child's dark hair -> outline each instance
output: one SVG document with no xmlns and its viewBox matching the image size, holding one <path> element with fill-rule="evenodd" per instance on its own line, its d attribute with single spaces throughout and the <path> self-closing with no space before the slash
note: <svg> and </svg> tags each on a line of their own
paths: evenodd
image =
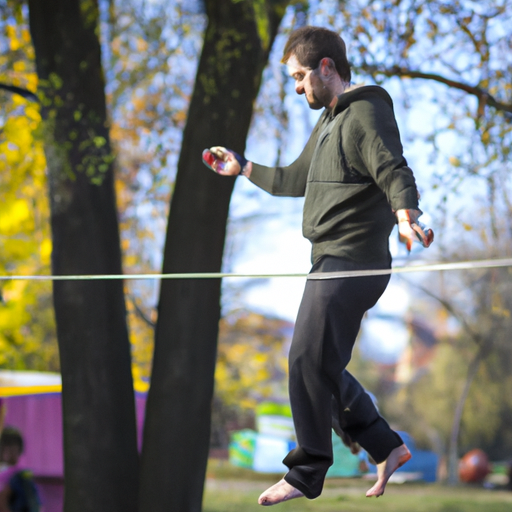
<svg viewBox="0 0 512 512">
<path fill-rule="evenodd" d="M 19 447 L 21 453 L 23 452 L 24 446 L 23 438 L 20 431 L 16 427 L 6 426 L 2 431 L 0 438 L 0 451 L 3 447 L 10 446 L 15 446 Z"/>
</svg>

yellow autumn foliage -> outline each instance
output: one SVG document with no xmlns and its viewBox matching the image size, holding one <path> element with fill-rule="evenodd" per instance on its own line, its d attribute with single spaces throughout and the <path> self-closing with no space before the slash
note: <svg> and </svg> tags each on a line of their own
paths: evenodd
<svg viewBox="0 0 512 512">
<path fill-rule="evenodd" d="M 41 132 L 41 115 L 37 104 L 18 95 L 1 91 L 0 112 L 0 276 L 50 274 L 51 241 L 49 222 L 49 205 L 47 195 L 46 163 Z M 59 364 L 51 294 L 51 281 L 1 280 L 0 285 L 0 368 L 12 369 L 58 370 Z M 11 50 L 16 58 L 3 60 L 0 67 L 0 81 L 35 91 L 37 87 L 37 77 L 34 71 L 33 54 L 28 27 L 23 25 L 6 25 L 5 32 Z"/>
<path fill-rule="evenodd" d="M 291 324 L 283 320 L 266 317 L 260 314 L 245 312 L 237 315 L 236 319 L 222 319 L 220 323 L 218 354 L 215 376 L 215 393 L 217 398 L 227 405 L 239 409 L 254 409 L 258 402 L 267 399 L 281 399 L 287 397 L 287 352 L 289 337 L 291 333 Z"/>
</svg>

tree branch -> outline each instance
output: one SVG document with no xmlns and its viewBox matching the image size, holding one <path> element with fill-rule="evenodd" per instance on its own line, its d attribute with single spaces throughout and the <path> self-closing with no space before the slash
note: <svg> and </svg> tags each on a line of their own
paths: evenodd
<svg viewBox="0 0 512 512">
<path fill-rule="evenodd" d="M 482 336 L 475 332 L 466 319 L 451 303 L 432 292 L 427 288 L 420 284 L 415 282 L 414 283 L 402 276 L 398 276 L 409 284 L 419 289 L 425 294 L 439 302 L 444 308 L 448 312 L 461 323 L 463 329 L 478 347 L 482 347 L 483 341 Z"/>
<path fill-rule="evenodd" d="M 35 93 L 23 88 L 8 84 L 4 83 L 0 83 L 0 89 L 3 89 L 8 91 L 14 94 L 18 94 L 27 99 L 30 100 L 38 102 L 38 98 Z"/>
<path fill-rule="evenodd" d="M 512 114 L 512 104 L 507 103 L 503 103 L 497 100 L 489 93 L 485 90 L 477 86 L 473 86 L 444 77 L 444 76 L 432 73 L 425 73 L 398 66 L 394 66 L 390 68 L 381 68 L 377 66 L 363 64 L 361 68 L 370 73 L 383 75 L 389 77 L 413 78 L 432 80 L 463 91 L 478 98 L 480 104 L 492 106 L 498 110 Z"/>
<path fill-rule="evenodd" d="M 135 297 L 128 293 L 126 295 L 127 300 L 133 305 L 135 312 L 147 325 L 153 329 L 155 329 L 156 324 L 154 323 L 142 309 L 138 304 L 135 298 Z"/>
</svg>

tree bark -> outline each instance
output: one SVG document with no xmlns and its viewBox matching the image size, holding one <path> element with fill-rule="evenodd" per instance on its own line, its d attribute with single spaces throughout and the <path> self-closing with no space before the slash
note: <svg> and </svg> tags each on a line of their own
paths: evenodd
<svg viewBox="0 0 512 512">
<path fill-rule="evenodd" d="M 485 358 L 488 352 L 487 346 L 480 346 L 475 356 L 468 367 L 468 371 L 462 392 L 457 402 L 455 411 L 449 440 L 448 453 L 448 484 L 455 485 L 459 482 L 459 460 L 458 447 L 459 435 L 462 421 L 462 417 L 471 386 L 478 372 L 482 362 Z"/>
<path fill-rule="evenodd" d="M 45 128 L 53 245 L 52 266 L 54 274 L 118 274 L 122 272 L 118 225 L 113 180 L 113 160 L 110 148 L 98 27 L 98 6 L 96 0 L 29 0 L 30 26 L 35 52 Z M 117 280 L 69 281 L 54 282 L 53 292 L 62 375 L 65 473 L 65 512 L 129 512 L 137 509 L 138 462 L 134 398 L 128 335 L 122 282 Z"/>
<path fill-rule="evenodd" d="M 477 347 L 477 351 L 473 358 L 470 362 L 462 391 L 457 401 L 452 424 L 448 445 L 448 466 L 447 483 L 450 485 L 456 485 L 459 481 L 459 452 L 458 448 L 459 442 L 459 437 L 464 409 L 469 393 L 472 384 L 477 375 L 482 363 L 489 355 L 492 350 L 494 337 L 483 336 L 474 330 L 463 315 L 447 300 L 441 298 L 424 287 L 416 283 L 415 286 L 432 298 L 436 300 L 455 318 L 461 323 L 463 329 Z M 493 333 L 500 330 L 494 319 L 488 332 Z"/>
<path fill-rule="evenodd" d="M 260 2 L 223 0 L 207 0 L 206 4 L 208 19 L 203 48 L 184 133 L 175 186 L 171 204 L 164 255 L 163 273 L 218 272 L 221 268 L 230 197 L 235 183 L 233 178 L 220 177 L 207 169 L 200 160 L 203 148 L 221 144 L 243 154 L 255 100 L 269 53 L 288 0 Z M 211 409 L 220 305 L 221 280 L 162 280 L 155 337 L 154 362 L 146 411 L 141 480 L 141 512 L 195 512 L 201 510 L 203 489 L 209 446 Z"/>
</svg>

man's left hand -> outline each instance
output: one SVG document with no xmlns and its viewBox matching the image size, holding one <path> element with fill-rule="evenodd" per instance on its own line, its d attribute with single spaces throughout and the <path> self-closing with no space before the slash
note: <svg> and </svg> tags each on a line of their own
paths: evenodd
<svg viewBox="0 0 512 512">
<path fill-rule="evenodd" d="M 395 212 L 397 213 L 399 236 L 401 242 L 405 243 L 407 250 L 410 251 L 414 241 L 419 241 L 426 248 L 430 246 L 434 238 L 434 234 L 432 229 L 426 227 L 418 221 L 418 220 L 422 213 L 420 210 L 410 209 L 402 209 Z"/>
</svg>

